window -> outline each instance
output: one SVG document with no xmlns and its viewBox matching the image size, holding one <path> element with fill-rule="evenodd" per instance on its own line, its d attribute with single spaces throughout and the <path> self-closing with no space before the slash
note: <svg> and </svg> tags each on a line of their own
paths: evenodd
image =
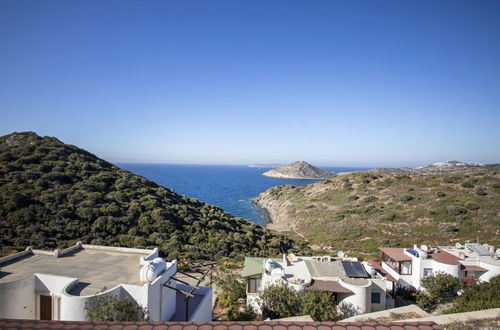
<svg viewBox="0 0 500 330">
<path fill-rule="evenodd" d="M 400 274 L 403 275 L 411 275 L 412 271 L 412 262 L 410 261 L 405 261 L 400 263 Z"/>
<path fill-rule="evenodd" d="M 374 304 L 380 304 L 380 292 L 372 292 L 371 295 L 371 303 Z"/>
<path fill-rule="evenodd" d="M 256 293 L 261 291 L 261 279 L 259 278 L 249 278 L 248 281 L 248 293 Z"/>
<path fill-rule="evenodd" d="M 431 268 L 424 268 L 423 272 L 423 276 L 424 278 L 432 275 L 433 269 Z"/>
</svg>

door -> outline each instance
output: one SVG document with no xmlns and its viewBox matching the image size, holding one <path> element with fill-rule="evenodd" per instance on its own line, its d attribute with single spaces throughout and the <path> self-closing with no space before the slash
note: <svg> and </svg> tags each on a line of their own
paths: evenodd
<svg viewBox="0 0 500 330">
<path fill-rule="evenodd" d="M 47 295 L 40 295 L 40 319 L 43 320 L 51 320 L 52 318 L 52 297 Z"/>
</svg>

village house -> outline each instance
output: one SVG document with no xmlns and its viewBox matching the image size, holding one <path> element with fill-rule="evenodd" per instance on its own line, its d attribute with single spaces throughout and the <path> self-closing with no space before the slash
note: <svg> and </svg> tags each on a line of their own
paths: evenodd
<svg viewBox="0 0 500 330">
<path fill-rule="evenodd" d="M 395 284 L 393 288 L 404 287 L 420 290 L 422 287 L 421 282 L 423 278 L 436 273 L 445 273 L 456 277 L 463 278 L 470 276 L 475 276 L 481 281 L 489 281 L 491 278 L 500 274 L 500 249 L 495 250 L 495 247 L 485 244 L 470 243 L 468 240 L 465 244 L 458 243 L 454 246 L 444 246 L 432 247 L 424 245 L 418 246 L 416 245 L 412 248 L 380 248 L 382 255 L 381 260 L 372 262 L 372 266 L 379 271 L 379 273 Z"/>
<path fill-rule="evenodd" d="M 119 298 L 125 297 L 134 304 L 145 308 L 151 321 L 212 321 L 212 291 L 210 287 L 199 286 L 191 287 L 176 280 L 177 268 L 177 260 L 167 262 L 158 256 L 158 248 L 150 250 L 78 244 L 65 250 L 46 251 L 28 248 L 24 251 L 10 256 L 0 258 L 0 318 L 82 321 L 88 320 L 85 307 L 96 295 L 103 296 L 113 295 Z"/>
<path fill-rule="evenodd" d="M 260 258 L 245 258 L 244 268 L 242 274 L 246 281 L 247 304 L 253 307 L 255 311 L 260 312 L 259 303 L 259 296 L 266 287 L 275 284 L 285 284 L 302 293 L 311 288 L 331 292 L 339 305 L 351 306 L 357 314 L 372 312 L 394 307 L 394 302 L 391 296 L 386 293 L 388 286 L 388 281 L 377 273 L 368 263 L 362 263 L 353 258 L 333 258 L 329 256 L 317 257 L 302 257 L 291 254 L 280 259 Z"/>
</svg>

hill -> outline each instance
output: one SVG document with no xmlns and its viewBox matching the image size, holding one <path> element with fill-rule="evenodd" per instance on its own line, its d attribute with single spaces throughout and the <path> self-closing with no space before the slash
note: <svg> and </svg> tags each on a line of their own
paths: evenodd
<svg viewBox="0 0 500 330">
<path fill-rule="evenodd" d="M 331 178 L 335 177 L 335 174 L 315 167 L 304 161 L 298 161 L 282 167 L 273 169 L 262 174 L 271 177 L 281 178 L 298 179 L 324 179 Z"/>
<path fill-rule="evenodd" d="M 86 243 L 142 248 L 158 246 L 168 258 L 213 259 L 224 257 L 238 258 L 244 255 L 276 255 L 295 248 L 298 243 L 284 235 L 270 231 L 245 220 L 231 216 L 221 209 L 176 193 L 142 177 L 121 169 L 80 148 L 65 144 L 53 137 L 41 137 L 31 132 L 22 132 L 0 137 L 0 251 L 4 254 L 14 249 L 23 249 L 29 245 L 39 248 L 49 248 L 69 246 L 80 240 Z"/>
<path fill-rule="evenodd" d="M 268 227 L 279 231 L 294 231 L 306 239 L 312 244 L 326 249 L 351 251 L 358 254 L 365 250 L 376 256 L 378 246 L 412 246 L 416 243 L 441 244 L 467 239 L 478 240 L 484 243 L 500 246 L 500 172 L 496 171 L 497 166 L 485 166 L 482 170 L 441 172 L 413 175 L 375 171 L 351 173 L 321 182 L 297 187 L 290 185 L 274 187 L 264 192 L 255 200 L 256 204 L 267 210 L 273 223 Z"/>
</svg>

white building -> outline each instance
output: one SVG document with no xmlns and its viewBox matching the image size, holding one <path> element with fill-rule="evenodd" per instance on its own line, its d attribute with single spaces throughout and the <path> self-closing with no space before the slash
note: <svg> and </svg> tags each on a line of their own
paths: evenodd
<svg viewBox="0 0 500 330">
<path fill-rule="evenodd" d="M 448 246 L 430 247 L 423 245 L 420 246 L 414 245 L 413 249 L 399 248 L 379 248 L 382 252 L 382 259 L 380 263 L 373 261 L 372 266 L 380 271 L 389 280 L 395 283 L 395 287 L 402 286 L 419 290 L 421 287 L 421 280 L 427 276 L 438 273 L 445 273 L 456 277 L 463 278 L 471 275 L 475 276 L 481 281 L 488 281 L 493 277 L 500 274 L 500 251 L 488 245 L 472 244 L 468 242 L 463 245 L 458 243 L 454 246 Z"/>
<path fill-rule="evenodd" d="M 320 290 L 332 292 L 338 304 L 351 304 L 355 311 L 359 314 L 382 310 L 393 307 L 393 301 L 391 296 L 386 294 L 388 285 L 386 279 L 378 274 L 366 263 L 357 262 L 356 259 L 340 259 L 336 260 L 329 256 L 321 257 L 301 257 L 290 255 L 280 259 L 258 258 L 245 258 L 245 264 L 242 275 L 246 280 L 247 303 L 259 312 L 259 297 L 261 293 L 267 286 L 280 283 L 288 285 L 301 293 L 312 287 Z"/>
<path fill-rule="evenodd" d="M 146 309 L 151 321 L 186 321 L 186 314 L 189 321 L 210 321 L 212 317 L 212 288 L 202 286 L 193 288 L 176 281 L 177 261 L 168 262 L 158 257 L 158 249 L 151 250 L 85 245 L 79 244 L 64 250 L 47 251 L 28 248 L 22 252 L 0 259 L 0 318 L 64 320 L 78 321 L 87 319 L 85 307 L 96 294 L 104 296 L 113 295 L 119 298 L 127 297 L 131 302 Z M 191 298 L 185 303 L 185 296 L 177 290 L 192 291 Z"/>
</svg>

